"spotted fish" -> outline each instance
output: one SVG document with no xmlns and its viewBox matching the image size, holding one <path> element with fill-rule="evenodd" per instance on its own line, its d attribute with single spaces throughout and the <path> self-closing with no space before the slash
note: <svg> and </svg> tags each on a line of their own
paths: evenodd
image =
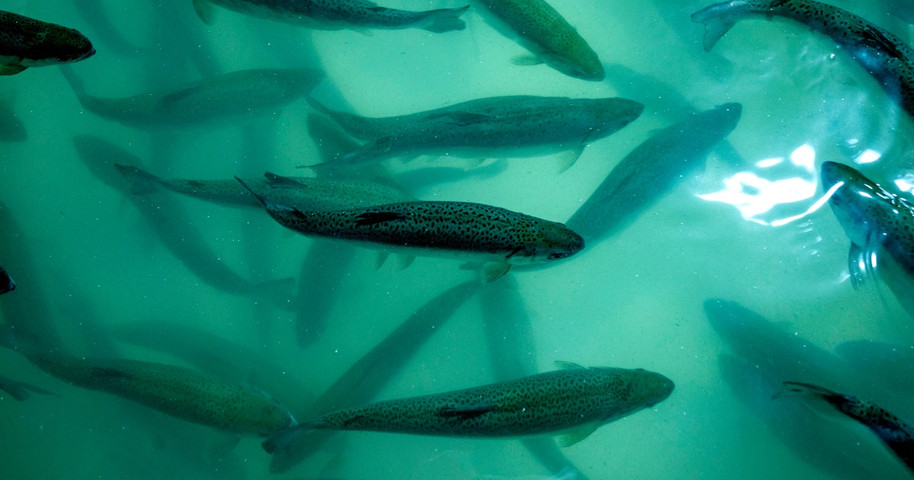
<svg viewBox="0 0 914 480">
<path fill-rule="evenodd" d="M 291 414 L 273 398 L 258 389 L 217 379 L 187 368 L 155 363 L 122 359 L 94 359 L 67 355 L 31 352 L 24 355 L 37 367 L 64 381 L 83 388 L 110 393 L 184 420 L 233 433 L 266 436 L 295 424 Z"/>
<path fill-rule="evenodd" d="M 256 69 L 235 71 L 188 84 L 177 90 L 164 92 L 147 92 L 125 98 L 105 98 L 88 95 L 81 79 L 69 68 L 61 69 L 85 109 L 104 118 L 135 128 L 155 128 L 184 127 L 193 125 L 239 123 L 273 114 L 308 91 L 321 80 L 324 74 L 312 69 Z"/>
<path fill-rule="evenodd" d="M 215 5 L 251 16 L 304 26 L 315 29 L 334 30 L 346 28 L 357 29 L 396 29 L 417 28 L 437 33 L 465 29 L 465 22 L 459 18 L 469 6 L 454 8 L 423 11 L 408 11 L 382 7 L 370 1 L 364 0 L 194 0 L 194 6 L 201 19 L 208 24 L 212 22 L 211 6 Z"/>
<path fill-rule="evenodd" d="M 408 193 L 396 187 L 382 183 L 356 180 L 340 180 L 327 178 L 285 177 L 268 173 L 262 178 L 244 179 L 244 183 L 259 195 L 267 195 L 275 202 L 305 210 L 328 210 L 408 201 L 414 199 Z M 209 202 L 230 206 L 262 208 L 261 202 L 236 180 L 206 180 L 161 178 L 133 165 L 114 164 L 122 175 L 134 182 L 132 189 L 133 193 L 140 194 L 152 193 L 160 188 Z"/>
<path fill-rule="evenodd" d="M 0 294 L 7 293 L 13 291 L 16 287 L 15 283 L 6 270 L 2 267 L 0 267 Z"/>
<path fill-rule="evenodd" d="M 887 190 L 851 167 L 833 162 L 824 162 L 821 168 L 821 181 L 823 188 L 830 194 L 829 202 L 836 217 L 852 242 L 849 258 L 850 272 L 855 283 L 861 278 L 854 273 L 859 271 L 858 265 L 864 265 L 867 271 L 872 272 L 875 267 L 873 256 L 878 253 L 886 253 L 909 275 L 914 277 L 914 204 L 897 194 Z"/>
<path fill-rule="evenodd" d="M 812 0 L 783 0 L 763 1 L 750 0 L 717 3 L 692 14 L 692 21 L 705 24 L 704 48 L 709 51 L 716 43 L 737 21 L 750 16 L 763 16 L 767 18 L 774 16 L 786 17 L 807 25 L 810 29 L 822 32 L 830 37 L 883 86 L 889 95 L 898 100 L 909 115 L 914 116 L 914 50 L 893 34 L 845 10 Z"/>
<path fill-rule="evenodd" d="M 619 98 L 575 99 L 561 97 L 503 96 L 486 98 L 460 103 L 439 109 L 395 117 L 367 118 L 332 110 L 312 99 L 311 104 L 331 117 L 352 136 L 369 142 L 344 156 L 335 164 L 355 166 L 376 162 L 396 156 L 411 156 L 423 154 L 453 155 L 460 157 L 475 157 L 502 154 L 509 156 L 536 156 L 569 151 L 572 155 L 569 165 L 575 161 L 588 143 L 610 135 L 636 119 L 643 112 L 643 105 L 635 101 Z"/>
<path fill-rule="evenodd" d="M 90 40 L 75 29 L 41 21 L 6 11 L 0 11 L 0 75 L 12 75 L 17 74 L 30 67 L 34 67 L 80 61 L 92 56 L 95 52 Z"/>
<path fill-rule="evenodd" d="M 529 59 L 516 59 L 515 64 L 544 63 L 567 75 L 585 80 L 600 81 L 605 77 L 604 69 L 597 55 L 575 28 L 571 25 L 550 5 L 544 0 L 478 0 L 491 15 L 486 15 L 496 28 L 522 45 L 533 53 L 533 57 Z"/>
<path fill-rule="evenodd" d="M 322 211 L 307 211 L 276 203 L 268 196 L 258 195 L 248 187 L 252 194 L 260 200 L 269 214 L 281 225 L 303 234 L 352 241 L 386 251 L 412 255 L 439 256 L 465 259 L 472 262 L 485 262 L 487 280 L 492 281 L 504 275 L 513 264 L 527 264 L 553 261 L 574 255 L 584 247 L 583 239 L 564 225 L 489 205 L 465 202 L 431 201 L 403 202 L 369 207 Z"/>
<path fill-rule="evenodd" d="M 813 384 L 787 381 L 783 383 L 786 389 L 783 393 L 800 394 L 820 398 L 845 415 L 859 422 L 870 430 L 904 462 L 908 469 L 914 471 L 914 428 L 893 414 L 875 404 L 863 401 L 853 396 L 839 393 Z"/>
<path fill-rule="evenodd" d="M 603 425 L 665 400 L 673 391 L 674 383 L 663 375 L 645 370 L 598 367 L 586 368 L 573 364 L 562 364 L 568 368 L 499 383 L 439 394 L 377 402 L 360 407 L 339 410 L 279 432 L 263 444 L 266 451 L 281 455 L 285 446 L 297 436 L 322 430 L 352 430 L 463 437 L 516 437 L 562 433 L 560 443 L 564 446 L 575 444 Z"/>
</svg>

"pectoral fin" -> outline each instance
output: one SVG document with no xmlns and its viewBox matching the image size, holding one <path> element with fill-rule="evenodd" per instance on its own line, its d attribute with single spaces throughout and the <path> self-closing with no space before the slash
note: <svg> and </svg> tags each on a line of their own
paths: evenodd
<svg viewBox="0 0 914 480">
<path fill-rule="evenodd" d="M 194 9 L 200 19 L 207 25 L 211 25 L 213 21 L 215 16 L 215 12 L 213 10 L 213 5 L 207 0 L 193 0 Z"/>
<path fill-rule="evenodd" d="M 602 423 L 598 421 L 588 423 L 575 428 L 558 437 L 557 443 L 562 447 L 567 447 L 575 444 L 586 438 L 596 430 Z"/>
<path fill-rule="evenodd" d="M 27 67 L 17 64 L 9 64 L 0 66 L 0 75 L 6 76 L 10 75 L 14 75 L 24 71 Z"/>
<path fill-rule="evenodd" d="M 848 259 L 848 269 L 852 285 L 854 290 L 858 290 L 866 284 L 867 277 L 873 275 L 875 271 L 874 259 L 875 257 L 874 253 L 858 245 L 852 243 L 849 250 Z"/>
<path fill-rule="evenodd" d="M 520 55 L 512 58 L 511 63 L 518 66 L 531 66 L 540 65 L 544 63 L 543 59 L 537 56 L 533 55 Z"/>
<path fill-rule="evenodd" d="M 498 279 L 507 274 L 511 267 L 511 264 L 506 262 L 502 262 L 498 263 L 489 263 L 485 265 L 484 270 L 484 275 L 487 283 L 491 283 Z"/>
</svg>

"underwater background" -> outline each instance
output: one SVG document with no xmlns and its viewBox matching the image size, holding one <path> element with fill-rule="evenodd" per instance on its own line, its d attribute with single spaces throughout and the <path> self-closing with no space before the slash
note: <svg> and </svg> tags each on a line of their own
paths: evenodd
<svg viewBox="0 0 914 480">
<path fill-rule="evenodd" d="M 503 380 L 504 361 L 531 362 L 540 372 L 556 369 L 554 361 L 653 370 L 673 379 L 677 388 L 666 401 L 604 427 L 562 453 L 587 478 L 687 479 L 850 478 L 905 478 L 911 475 L 867 429 L 838 415 L 825 415 L 793 399 L 771 398 L 770 386 L 786 380 L 821 382 L 877 403 L 903 418 L 914 419 L 914 334 L 910 316 L 878 279 L 854 290 L 848 276 L 848 238 L 827 206 L 822 207 L 818 168 L 824 160 L 860 165 L 869 176 L 911 193 L 914 182 L 911 119 L 832 40 L 792 21 L 742 20 L 708 53 L 701 46 L 703 27 L 689 18 L 710 1 L 549 0 L 599 54 L 608 74 L 600 83 L 571 78 L 543 65 L 519 67 L 510 60 L 528 52 L 487 25 L 470 7 L 465 30 L 435 34 L 423 30 L 317 31 L 220 10 L 212 26 L 199 21 L 190 1 L 7 1 L 6 10 L 79 29 L 91 39 L 98 53 L 72 67 L 92 94 L 111 98 L 173 88 L 216 74 L 248 68 L 314 67 L 327 74 L 311 94 L 321 101 L 368 116 L 399 115 L 495 95 L 618 96 L 645 103 L 644 114 L 625 129 L 590 144 L 567 172 L 560 154 L 526 158 L 386 160 L 389 175 L 419 199 L 481 202 L 557 221 L 567 220 L 622 158 L 651 134 L 698 111 L 729 102 L 742 103 L 742 118 L 727 139 L 739 156 L 712 153 L 626 229 L 549 268 L 515 271 L 487 285 L 455 312 L 443 311 L 434 335 L 403 363 L 377 400 L 441 392 Z M 405 269 L 393 257 L 379 267 L 377 251 L 345 248 L 289 232 L 258 210 L 229 208 L 166 193 L 187 221 L 170 227 L 197 232 L 224 264 L 256 283 L 294 277 L 299 285 L 332 282 L 334 287 L 295 306 L 325 313 L 302 340 L 298 313 L 248 295 L 229 294 L 203 281 L 165 248 L 126 194 L 100 182 L 79 158 L 73 138 L 91 134 L 136 155 L 147 170 L 164 177 L 203 179 L 257 178 L 265 172 L 304 176 L 321 155 L 305 121 L 311 110 L 304 98 L 243 124 L 149 130 L 123 126 L 85 111 L 56 65 L 2 78 L 1 99 L 28 130 L 27 141 L 2 143 L 0 158 L 4 230 L 0 232 L 0 262 L 17 282 L 17 290 L 0 298 L 3 315 L 27 316 L 88 357 L 110 355 L 180 365 L 196 354 L 214 355 L 251 367 L 238 380 L 257 384 L 264 376 L 278 377 L 276 395 L 303 421 L 310 403 L 354 363 L 418 309 L 448 288 L 478 277 L 455 260 L 420 257 Z M 0 391 L 0 475 L 4 478 L 134 479 L 151 478 L 310 478 L 383 479 L 550 478 L 551 473 L 516 440 L 444 438 L 361 432 L 345 433 L 289 472 L 274 476 L 258 438 L 237 438 L 172 418 L 114 396 L 70 386 L 39 371 L 15 352 L 3 349 L 1 373 L 55 392 L 19 402 Z M 833 1 L 910 42 L 911 27 L 891 12 L 890 1 Z M 702 306 L 709 297 L 736 301 L 768 321 L 714 326 Z M 461 6 L 460 1 L 384 0 L 383 6 L 417 10 Z M 325 266 L 302 269 L 303 261 L 314 246 L 324 248 Z M 893 355 L 862 341 L 891 343 Z"/>
</svg>

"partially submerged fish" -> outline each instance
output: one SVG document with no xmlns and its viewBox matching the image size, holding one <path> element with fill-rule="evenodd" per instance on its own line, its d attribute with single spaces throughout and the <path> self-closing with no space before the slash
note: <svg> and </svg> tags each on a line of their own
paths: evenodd
<svg viewBox="0 0 914 480">
<path fill-rule="evenodd" d="M 14 75 L 30 67 L 34 67 L 80 61 L 93 55 L 95 51 L 89 39 L 74 29 L 41 21 L 6 11 L 0 11 L 0 75 Z"/>
<path fill-rule="evenodd" d="M 296 423 L 290 413 L 272 397 L 257 389 L 207 376 L 191 369 L 158 363 L 121 359 L 94 359 L 76 356 L 38 352 L 23 353 L 35 365 L 46 372 L 64 381 L 80 387 L 110 393 L 141 404 L 178 418 L 232 433 L 266 436 Z"/>
<path fill-rule="evenodd" d="M 870 430 L 904 462 L 908 469 L 914 471 L 914 428 L 907 423 L 890 412 L 872 403 L 863 401 L 854 396 L 839 393 L 817 385 L 806 383 L 787 381 L 783 385 L 787 388 L 783 393 L 792 393 L 816 397 L 823 400 L 840 412 L 865 426 Z"/>
<path fill-rule="evenodd" d="M 16 287 L 15 283 L 4 268 L 0 266 L 0 294 L 7 293 L 13 291 Z"/>
<path fill-rule="evenodd" d="M 239 123 L 270 115 L 306 93 L 324 76 L 314 69 L 255 69 L 235 71 L 188 84 L 176 90 L 163 92 L 146 92 L 133 96 L 121 98 L 103 98 L 87 94 L 81 79 L 69 68 L 61 69 L 85 109 L 102 117 L 135 128 L 164 128 L 185 127 L 193 125 Z"/>
<path fill-rule="evenodd" d="M 850 239 L 849 270 L 855 284 L 861 279 L 860 264 L 867 273 L 875 270 L 875 258 L 884 253 L 897 263 L 908 275 L 914 277 L 914 205 L 897 193 L 890 192 L 855 169 L 842 164 L 827 161 L 822 164 L 820 176 L 823 189 L 829 194 L 829 202 L 836 217 Z"/>
<path fill-rule="evenodd" d="M 597 55 L 589 45 L 567 21 L 550 5 L 544 0 L 478 0 L 492 14 L 487 16 L 499 31 L 512 38 L 533 53 L 533 59 L 518 59 L 514 63 L 544 63 L 567 75 L 585 80 L 600 81 L 605 75 L 602 65 Z"/>
<path fill-rule="evenodd" d="M 394 117 L 368 118 L 333 110 L 311 99 L 312 106 L 332 117 L 351 136 L 369 141 L 359 148 L 343 156 L 335 164 L 355 166 L 376 162 L 392 157 L 431 154 L 471 157 L 499 155 L 512 156 L 537 156 L 560 152 L 570 152 L 569 167 L 589 143 L 610 135 L 636 119 L 643 110 L 643 105 L 635 101 L 619 98 L 575 99 L 560 97 L 504 96 L 479 99 L 456 104 L 443 108 Z"/>
<path fill-rule="evenodd" d="M 426 11 L 409 11 L 382 7 L 370 1 L 364 0 L 194 0 L 194 6 L 201 19 L 208 24 L 212 22 L 211 6 L 215 5 L 248 15 L 317 29 L 332 30 L 347 28 L 397 29 L 416 28 L 437 33 L 465 29 L 465 22 L 459 18 L 469 7 L 430 10 Z"/>
<path fill-rule="evenodd" d="M 329 413 L 309 422 L 285 429 L 263 443 L 265 450 L 271 453 L 280 451 L 297 436 L 320 430 L 357 430 L 460 437 L 515 437 L 563 433 L 560 443 L 569 446 L 583 440 L 600 426 L 665 400 L 673 391 L 674 383 L 663 375 L 645 370 L 596 367 L 586 368 L 573 364 L 564 364 L 565 369 L 458 391 L 379 402 Z"/>
<path fill-rule="evenodd" d="M 602 240 L 622 230 L 645 209 L 669 192 L 686 174 L 700 165 L 712 148 L 735 128 L 741 116 L 741 105 L 737 103 L 727 103 L 710 110 L 694 114 L 682 121 L 661 130 L 637 147 L 615 166 L 607 177 L 567 222 L 568 226 L 582 235 L 588 243 Z"/>
<path fill-rule="evenodd" d="M 768 18 L 779 16 L 795 20 L 829 36 L 860 65 L 879 82 L 890 96 L 897 100 L 910 116 L 914 116 L 914 50 L 895 35 L 845 10 L 813 0 L 778 0 L 764 1 L 752 0 L 744 1 L 740 0 L 714 4 L 693 14 L 692 21 L 705 24 L 704 48 L 709 51 L 716 43 L 737 21 L 753 16 Z"/>
<path fill-rule="evenodd" d="M 468 202 L 424 201 L 405 202 L 368 207 L 325 211 L 305 211 L 286 205 L 275 203 L 267 196 L 258 195 L 250 190 L 263 204 L 267 212 L 281 225 L 303 234 L 353 241 L 389 252 L 428 256 L 441 256 L 488 263 L 485 274 L 490 282 L 505 274 L 513 264 L 527 264 L 553 261 L 574 255 L 584 247 L 583 239 L 564 225 L 489 205 Z"/>
</svg>

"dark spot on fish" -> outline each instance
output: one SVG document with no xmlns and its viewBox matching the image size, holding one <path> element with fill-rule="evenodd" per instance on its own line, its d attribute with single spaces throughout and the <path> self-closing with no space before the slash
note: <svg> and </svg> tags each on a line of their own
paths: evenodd
<svg viewBox="0 0 914 480">
<path fill-rule="evenodd" d="M 479 417 L 487 413 L 494 412 L 497 408 L 493 405 L 483 405 L 485 406 L 467 407 L 458 408 L 450 406 L 441 408 L 436 412 L 436 416 L 448 418 L 457 418 L 460 420 L 466 420 Z"/>
<path fill-rule="evenodd" d="M 365 418 L 365 416 L 363 415 L 357 415 L 343 421 L 342 424 L 345 428 Z"/>
<path fill-rule="evenodd" d="M 406 219 L 406 215 L 395 212 L 366 212 L 358 216 L 355 225 L 358 226 L 368 226 L 391 221 Z"/>
<path fill-rule="evenodd" d="M 203 187 L 205 185 L 201 182 L 196 180 L 188 180 L 188 182 L 187 182 L 189 186 L 199 188 Z"/>
<path fill-rule="evenodd" d="M 97 377 L 107 378 L 113 380 L 129 380 L 134 376 L 124 371 L 112 368 L 96 367 L 92 369 L 92 376 Z"/>
</svg>

